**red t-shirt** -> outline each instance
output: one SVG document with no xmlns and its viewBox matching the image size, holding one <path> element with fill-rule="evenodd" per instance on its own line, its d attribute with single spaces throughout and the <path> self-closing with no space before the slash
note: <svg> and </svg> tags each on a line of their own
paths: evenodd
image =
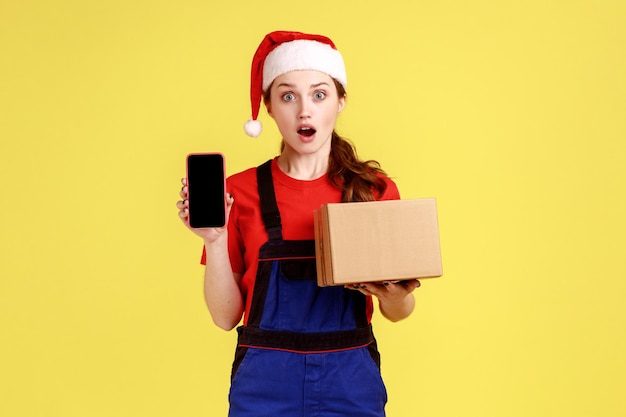
<svg viewBox="0 0 626 417">
<path fill-rule="evenodd" d="M 243 274 L 241 289 L 245 302 L 244 323 L 247 322 L 247 314 L 250 307 L 257 269 L 259 249 L 268 239 L 262 219 L 257 185 L 256 166 L 231 176 L 227 180 L 227 191 L 233 196 L 234 200 L 229 219 L 228 230 L 229 255 L 233 272 Z M 278 166 L 276 157 L 271 164 L 276 199 L 281 217 L 283 240 L 314 240 L 314 228 L 313 211 L 326 203 L 337 203 L 341 201 L 341 191 L 333 186 L 326 175 L 311 181 L 294 179 L 283 172 Z M 388 187 L 380 200 L 400 199 L 398 188 L 391 179 L 384 177 Z M 373 309 L 371 297 L 367 298 L 367 316 L 370 321 Z M 205 255 L 203 251 L 202 262 L 205 265 Z"/>
</svg>

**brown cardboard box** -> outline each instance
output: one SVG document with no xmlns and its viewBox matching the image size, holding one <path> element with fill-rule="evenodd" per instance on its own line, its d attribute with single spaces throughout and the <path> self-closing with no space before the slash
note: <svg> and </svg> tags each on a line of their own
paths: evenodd
<svg viewBox="0 0 626 417">
<path fill-rule="evenodd" d="M 422 198 L 422 199 L 326 204 L 314 211 L 317 272 L 318 285 L 323 286 L 391 280 L 437 277 L 442 275 L 442 268 L 436 202 L 435 198 Z"/>
</svg>

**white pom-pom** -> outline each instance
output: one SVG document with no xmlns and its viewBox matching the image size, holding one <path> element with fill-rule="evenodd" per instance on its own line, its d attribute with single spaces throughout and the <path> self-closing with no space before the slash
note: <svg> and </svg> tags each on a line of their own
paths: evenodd
<svg viewBox="0 0 626 417">
<path fill-rule="evenodd" d="M 244 128 L 245 133 L 249 136 L 254 137 L 258 137 L 260 134 L 262 130 L 262 125 L 260 121 L 256 120 L 250 120 L 245 123 Z"/>
</svg>

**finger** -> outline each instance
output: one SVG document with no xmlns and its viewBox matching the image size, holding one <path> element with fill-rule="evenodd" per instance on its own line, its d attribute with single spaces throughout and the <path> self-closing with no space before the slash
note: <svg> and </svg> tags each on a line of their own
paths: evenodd
<svg viewBox="0 0 626 417">
<path fill-rule="evenodd" d="M 230 213 L 234 203 L 234 199 L 232 195 L 230 193 L 226 193 L 226 223 L 227 225 L 230 217 Z"/>
<path fill-rule="evenodd" d="M 187 186 L 183 186 L 180 191 L 179 194 L 181 198 L 186 199 L 188 195 L 188 190 Z"/>
<path fill-rule="evenodd" d="M 410 293 L 421 286 L 421 282 L 419 280 L 415 279 L 414 280 L 404 281 L 402 281 L 400 285 L 402 285 L 403 288 Z"/>
<path fill-rule="evenodd" d="M 355 291 L 358 291 L 366 295 L 369 295 L 369 293 L 365 291 L 367 291 L 367 287 L 365 284 L 355 283 L 354 284 L 350 284 L 344 285 L 344 288 Z"/>
<path fill-rule="evenodd" d="M 375 285 L 371 283 L 358 283 L 360 284 L 356 284 L 358 288 L 357 289 L 362 293 L 366 295 L 371 295 L 375 294 L 373 293 Z"/>
<path fill-rule="evenodd" d="M 380 297 L 385 295 L 389 292 L 387 288 L 380 284 L 372 283 L 368 283 L 366 284 L 362 284 L 360 288 L 361 288 L 362 292 L 367 295 L 373 295 L 380 298 Z"/>
<path fill-rule="evenodd" d="M 372 294 L 377 296 L 390 295 L 398 294 L 401 291 L 405 291 L 404 287 L 400 285 L 396 285 L 396 283 L 392 281 L 383 281 L 381 282 L 371 283 L 368 285 L 368 289 Z"/>
<path fill-rule="evenodd" d="M 416 288 L 420 286 L 421 284 L 419 280 L 415 279 L 411 279 L 409 280 L 405 280 L 398 282 L 400 284 L 407 287 L 412 288 Z"/>
</svg>

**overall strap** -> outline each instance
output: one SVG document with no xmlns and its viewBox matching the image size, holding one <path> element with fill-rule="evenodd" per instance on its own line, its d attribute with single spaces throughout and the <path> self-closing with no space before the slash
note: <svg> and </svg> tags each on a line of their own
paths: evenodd
<svg viewBox="0 0 626 417">
<path fill-rule="evenodd" d="M 257 167 L 256 173 L 261 206 L 262 218 L 270 241 L 277 241 L 282 240 L 282 228 L 280 215 L 276 201 L 271 169 L 272 160 L 271 159 Z"/>
</svg>

